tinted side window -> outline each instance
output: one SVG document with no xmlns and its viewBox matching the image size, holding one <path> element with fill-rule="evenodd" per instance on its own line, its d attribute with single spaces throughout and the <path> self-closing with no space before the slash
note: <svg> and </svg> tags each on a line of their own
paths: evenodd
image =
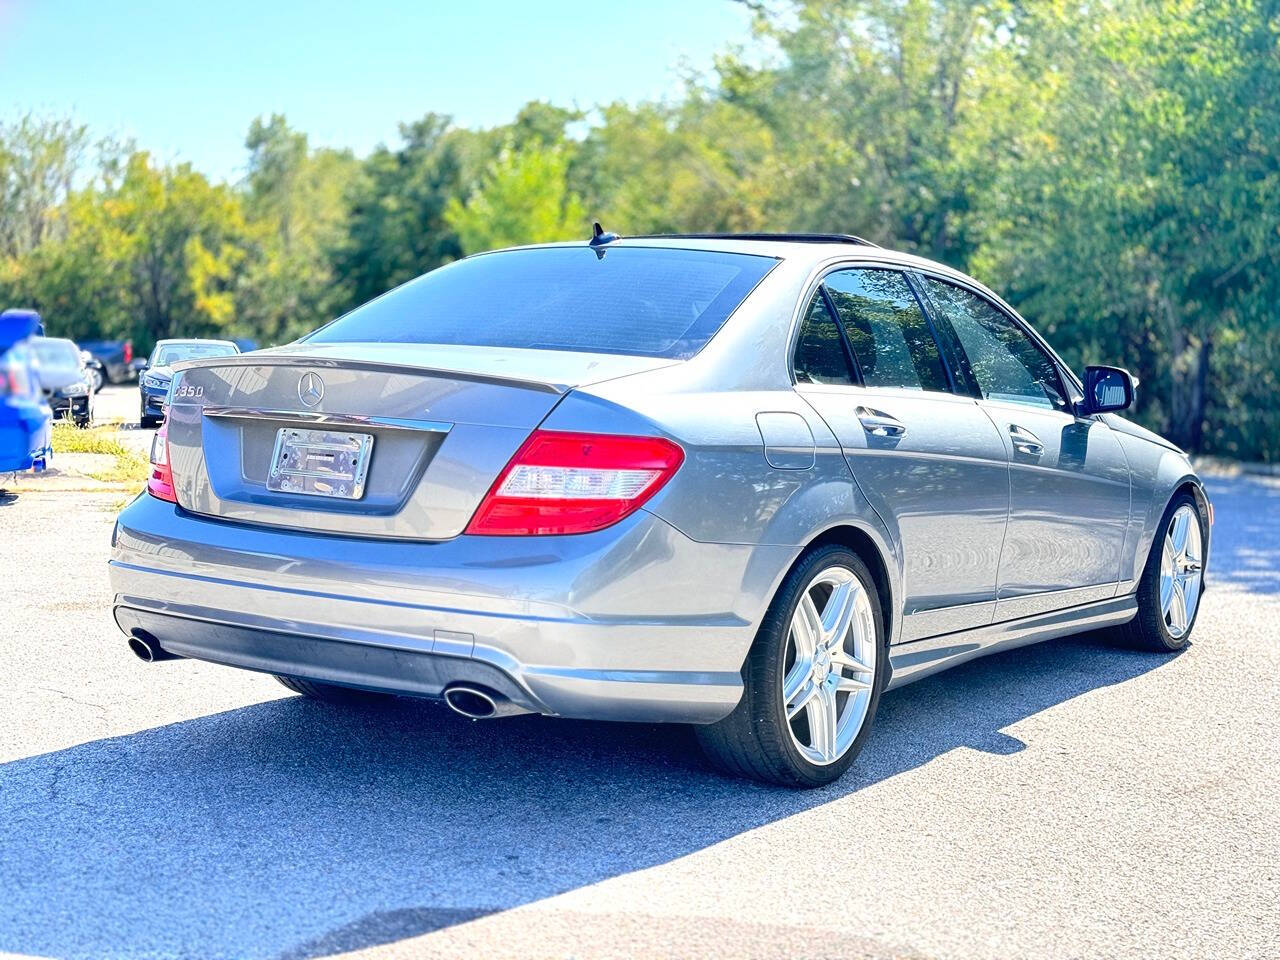
<svg viewBox="0 0 1280 960">
<path fill-rule="evenodd" d="M 874 269 L 852 269 L 828 275 L 825 282 L 847 334 L 860 368 L 864 384 L 870 387 L 892 387 L 949 392 L 949 386 L 931 329 L 903 275 L 895 271 Z"/>
<path fill-rule="evenodd" d="M 939 312 L 950 324 L 966 356 L 968 364 L 984 398 L 1020 403 L 1062 410 L 1068 407 L 1057 371 L 1049 357 L 1010 317 L 983 298 L 963 288 L 925 277 L 928 292 Z"/>
<path fill-rule="evenodd" d="M 797 381 L 803 383 L 851 384 L 853 380 L 838 327 L 826 304 L 820 290 L 812 300 L 802 324 L 796 350 L 794 368 Z"/>
</svg>

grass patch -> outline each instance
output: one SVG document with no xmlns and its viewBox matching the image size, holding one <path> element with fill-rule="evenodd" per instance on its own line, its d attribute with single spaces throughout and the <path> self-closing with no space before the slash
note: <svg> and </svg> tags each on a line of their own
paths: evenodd
<svg viewBox="0 0 1280 960">
<path fill-rule="evenodd" d="M 146 483 L 150 473 L 150 465 L 148 459 L 122 447 L 123 452 L 116 455 L 116 460 L 112 469 L 88 474 L 94 479 L 102 482 L 140 487 Z"/>
<path fill-rule="evenodd" d="M 106 454 L 115 457 L 115 464 L 109 469 L 88 474 L 92 479 L 107 483 L 140 487 L 146 483 L 150 470 L 148 458 L 121 444 L 117 438 L 115 429 L 111 427 L 81 429 L 68 422 L 61 421 L 54 424 L 52 442 L 55 453 L 77 453 Z"/>
<path fill-rule="evenodd" d="M 130 450 L 120 443 L 116 436 L 116 430 L 109 427 L 100 427 L 85 429 L 75 427 L 72 423 L 63 420 L 55 422 L 52 433 L 52 445 L 55 453 L 84 453 L 107 454 L 118 456 L 127 456 L 132 455 Z"/>
</svg>

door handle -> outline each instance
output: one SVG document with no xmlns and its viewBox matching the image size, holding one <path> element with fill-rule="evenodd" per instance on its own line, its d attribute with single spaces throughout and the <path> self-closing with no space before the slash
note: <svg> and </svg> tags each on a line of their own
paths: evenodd
<svg viewBox="0 0 1280 960">
<path fill-rule="evenodd" d="M 906 425 L 884 412 L 861 406 L 856 411 L 859 420 L 865 431 L 872 436 L 883 437 L 902 437 L 906 432 Z"/>
<path fill-rule="evenodd" d="M 1031 456 L 1041 456 L 1044 451 L 1044 445 L 1035 434 L 1025 428 L 1015 424 L 1010 424 L 1009 431 L 1015 451 Z"/>
</svg>

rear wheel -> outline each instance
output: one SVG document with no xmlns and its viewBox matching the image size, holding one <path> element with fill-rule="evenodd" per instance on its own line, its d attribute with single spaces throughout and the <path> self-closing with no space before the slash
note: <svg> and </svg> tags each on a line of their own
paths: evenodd
<svg viewBox="0 0 1280 960">
<path fill-rule="evenodd" d="M 886 674 L 883 620 L 873 578 L 862 559 L 846 548 L 834 545 L 813 550 L 788 574 L 763 621 L 743 669 L 744 693 L 733 713 L 715 724 L 694 728 L 711 761 L 732 774 L 790 786 L 814 787 L 835 781 L 852 763 L 868 735 Z"/>
<path fill-rule="evenodd" d="M 312 699 L 333 704 L 350 704 L 373 703 L 387 700 L 390 695 L 378 693 L 286 675 L 276 675 L 276 679 L 288 689 Z"/>
<path fill-rule="evenodd" d="M 1198 612 L 1203 585 L 1204 544 L 1207 540 L 1203 519 L 1192 494 L 1182 493 L 1171 502 L 1158 528 L 1137 592 L 1138 612 L 1134 619 L 1118 629 L 1118 636 L 1124 643 L 1141 648 L 1172 652 L 1186 648 Z"/>
</svg>

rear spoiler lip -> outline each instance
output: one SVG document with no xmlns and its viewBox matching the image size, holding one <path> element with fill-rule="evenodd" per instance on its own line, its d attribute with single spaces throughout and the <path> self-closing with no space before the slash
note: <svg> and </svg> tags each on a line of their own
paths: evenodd
<svg viewBox="0 0 1280 960">
<path fill-rule="evenodd" d="M 436 375 L 475 382 L 502 385 L 516 385 L 555 395 L 562 395 L 579 385 L 552 381 L 460 370 L 409 363 L 394 363 L 363 359 L 344 359 L 311 357 L 295 355 L 283 356 L 259 353 L 234 355 L 179 361 L 172 366 L 176 374 L 187 370 L 233 366 L 274 366 L 334 369 L 360 369 L 383 372 Z"/>
</svg>

